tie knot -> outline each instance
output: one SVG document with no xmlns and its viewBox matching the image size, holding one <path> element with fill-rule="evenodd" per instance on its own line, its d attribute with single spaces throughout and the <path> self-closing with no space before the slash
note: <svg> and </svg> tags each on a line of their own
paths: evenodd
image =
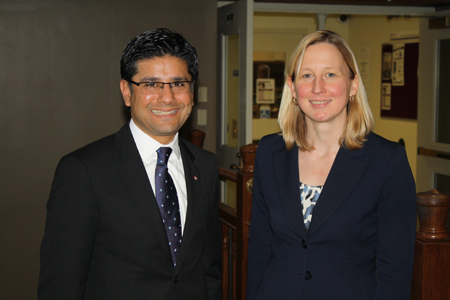
<svg viewBox="0 0 450 300">
<path fill-rule="evenodd" d="M 169 147 L 161 147 L 157 150 L 158 158 L 157 165 L 167 165 L 168 160 L 172 151 L 173 150 Z"/>
</svg>

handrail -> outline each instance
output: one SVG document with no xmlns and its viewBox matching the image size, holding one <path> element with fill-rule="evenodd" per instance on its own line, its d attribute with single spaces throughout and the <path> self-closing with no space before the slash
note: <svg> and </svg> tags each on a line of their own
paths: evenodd
<svg viewBox="0 0 450 300">
<path fill-rule="evenodd" d="M 423 155 L 433 157 L 446 159 L 450 159 L 450 153 L 448 152 L 441 151 L 437 150 L 429 149 L 421 147 L 418 147 L 418 155 Z"/>
<path fill-rule="evenodd" d="M 230 170 L 220 167 L 219 168 L 219 175 L 220 179 L 229 180 L 233 182 L 237 182 L 237 173 L 234 172 Z"/>
<path fill-rule="evenodd" d="M 233 208 L 225 204 L 226 203 L 219 202 L 219 217 L 221 222 L 225 224 L 229 227 L 235 230 L 236 230 L 237 226 L 236 228 L 237 220 L 236 209 Z M 229 180 L 236 183 L 237 181 L 237 174 L 234 172 L 221 167 L 219 167 L 219 176 L 221 180 Z"/>
<path fill-rule="evenodd" d="M 218 203 L 219 207 L 219 215 L 220 221 L 235 230 L 236 230 L 236 225 L 237 221 L 236 210 L 229 206 L 221 202 Z"/>
</svg>

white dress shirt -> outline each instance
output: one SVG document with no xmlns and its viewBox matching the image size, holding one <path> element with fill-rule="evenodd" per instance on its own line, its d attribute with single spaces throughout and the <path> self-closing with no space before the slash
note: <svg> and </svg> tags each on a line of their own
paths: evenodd
<svg viewBox="0 0 450 300">
<path fill-rule="evenodd" d="M 155 170 L 157 162 L 157 150 L 161 147 L 169 147 L 173 149 L 168 161 L 168 170 L 174 182 L 177 193 L 179 203 L 182 231 L 183 234 L 187 208 L 187 199 L 186 184 L 183 164 L 178 139 L 178 133 L 176 133 L 173 141 L 167 145 L 161 144 L 142 131 L 131 119 L 129 124 L 131 132 L 141 157 L 154 193 L 155 181 Z"/>
</svg>

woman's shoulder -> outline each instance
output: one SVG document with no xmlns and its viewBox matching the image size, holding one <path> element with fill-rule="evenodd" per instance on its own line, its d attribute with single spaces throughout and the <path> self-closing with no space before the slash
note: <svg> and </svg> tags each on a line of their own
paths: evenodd
<svg viewBox="0 0 450 300">
<path fill-rule="evenodd" d="M 364 146 L 365 151 L 369 151 L 372 155 L 379 156 L 379 155 L 384 156 L 389 156 L 399 151 L 402 152 L 406 152 L 403 145 L 400 144 L 400 143 L 389 140 L 375 133 L 371 132 L 367 137 L 366 143 L 365 141 Z"/>
<path fill-rule="evenodd" d="M 258 149 L 263 149 L 267 151 L 275 151 L 283 149 L 283 148 L 286 149 L 285 142 L 281 133 L 274 133 L 264 136 L 258 143 Z"/>
<path fill-rule="evenodd" d="M 401 145 L 400 144 L 396 142 L 387 139 L 373 132 L 370 132 L 367 136 L 367 140 L 364 145 L 366 147 L 377 147 L 385 149 L 394 149 Z"/>
</svg>

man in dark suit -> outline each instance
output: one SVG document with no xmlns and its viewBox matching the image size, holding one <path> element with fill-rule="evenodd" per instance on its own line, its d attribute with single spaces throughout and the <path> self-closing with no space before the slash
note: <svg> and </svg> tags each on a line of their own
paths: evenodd
<svg viewBox="0 0 450 300">
<path fill-rule="evenodd" d="M 116 133 L 84 147 L 62 158 L 57 168 L 47 206 L 46 228 L 41 248 L 41 265 L 38 293 L 39 299 L 121 299 L 171 299 L 220 300 L 221 275 L 220 268 L 220 236 L 217 201 L 218 191 L 218 163 L 215 155 L 199 148 L 178 137 L 178 132 L 193 110 L 193 86 L 198 74 L 197 50 L 182 36 L 167 29 L 156 29 L 137 36 L 127 45 L 122 54 L 120 87 L 125 103 L 131 110 L 131 121 Z"/>
</svg>

